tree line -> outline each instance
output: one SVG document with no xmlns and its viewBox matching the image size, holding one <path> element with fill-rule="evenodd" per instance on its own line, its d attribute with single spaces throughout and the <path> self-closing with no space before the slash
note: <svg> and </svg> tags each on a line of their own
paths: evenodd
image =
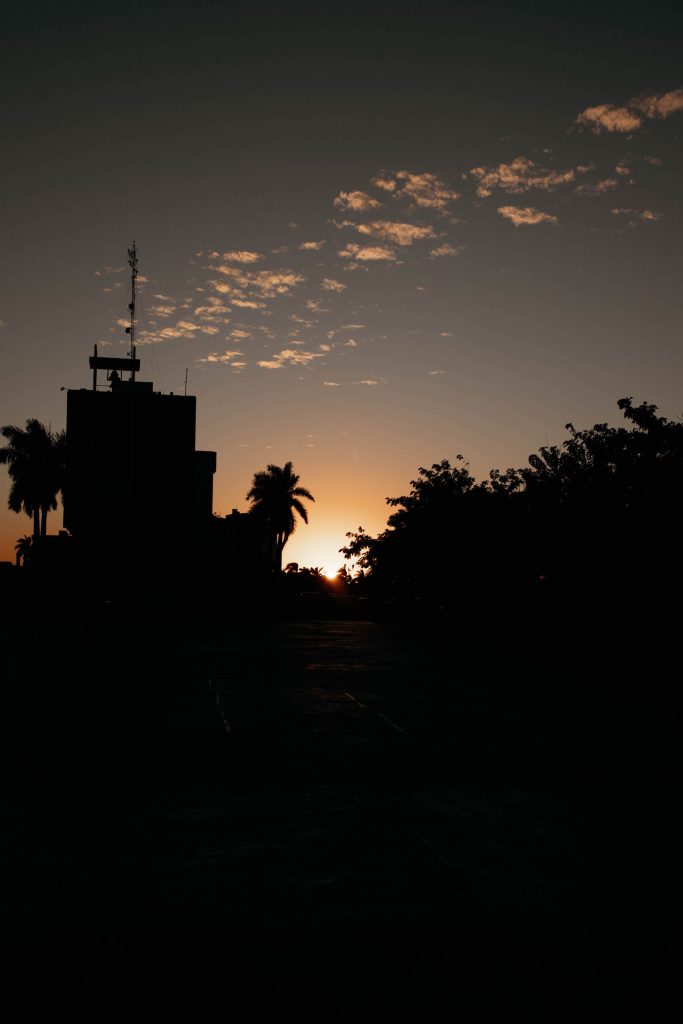
<svg viewBox="0 0 683 1024">
<path fill-rule="evenodd" d="M 408 494 L 386 500 L 392 511 L 385 530 L 373 537 L 362 529 L 349 534 L 341 553 L 357 567 L 354 580 L 344 568 L 339 583 L 353 585 L 381 598 L 421 599 L 446 605 L 464 595 L 518 594 L 540 586 L 602 595 L 620 593 L 624 600 L 640 600 L 660 594 L 673 582 L 678 587 L 682 560 L 680 521 L 683 483 L 683 423 L 658 416 L 656 406 L 626 398 L 617 402 L 627 424 L 614 428 L 603 422 L 583 431 L 567 423 L 568 437 L 562 444 L 540 448 L 522 469 L 492 470 L 487 479 L 477 483 L 462 455 L 420 468 Z M 0 463 L 7 466 L 11 481 L 8 507 L 33 518 L 33 539 L 45 534 L 48 511 L 55 509 L 67 475 L 66 436 L 30 418 L 25 429 L 10 425 L 0 428 L 7 445 L 0 449 Z M 282 468 L 272 464 L 255 474 L 248 494 L 250 513 L 261 521 L 271 549 L 270 564 L 281 570 L 283 550 L 299 519 L 309 522 L 305 501 L 315 501 L 288 461 Z M 25 558 L 31 547 L 26 536 L 17 543 L 17 553 Z"/>
<path fill-rule="evenodd" d="M 628 425 L 613 428 L 604 422 L 582 431 L 567 423 L 568 438 L 560 445 L 541 447 L 522 469 L 492 470 L 485 481 L 476 482 L 462 456 L 421 468 L 407 495 L 386 499 L 392 511 L 385 530 L 375 537 L 360 529 L 349 534 L 343 556 L 355 560 L 366 588 L 380 595 L 396 594 L 448 603 L 454 594 L 490 594 L 497 590 L 517 593 L 539 584 L 572 592 L 577 587 L 600 603 L 606 593 L 621 594 L 623 600 L 644 601 L 670 583 L 680 587 L 681 549 L 680 517 L 683 482 L 683 424 L 657 415 L 657 406 L 624 398 L 617 403 Z"/>
</svg>

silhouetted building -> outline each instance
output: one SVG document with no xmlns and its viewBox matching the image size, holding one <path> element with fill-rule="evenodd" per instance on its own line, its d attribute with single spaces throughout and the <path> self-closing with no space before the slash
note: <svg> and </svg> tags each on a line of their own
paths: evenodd
<svg viewBox="0 0 683 1024">
<path fill-rule="evenodd" d="M 216 452 L 195 451 L 196 400 L 193 396 L 156 393 L 151 382 L 133 379 L 140 360 L 98 357 L 97 348 L 89 363 L 93 372 L 93 388 L 67 391 L 67 478 L 64 490 L 64 526 L 76 539 L 184 541 L 208 539 L 212 514 L 213 478 L 216 467 Z M 110 370 L 108 388 L 100 389 L 97 385 L 97 370 Z M 131 372 L 131 380 L 122 380 L 121 373 Z"/>
</svg>

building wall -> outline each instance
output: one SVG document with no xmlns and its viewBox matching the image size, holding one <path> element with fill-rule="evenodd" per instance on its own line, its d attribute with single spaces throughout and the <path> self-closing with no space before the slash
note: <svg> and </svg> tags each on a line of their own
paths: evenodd
<svg viewBox="0 0 683 1024">
<path fill-rule="evenodd" d="M 72 390 L 67 393 L 67 479 L 64 495 L 64 526 L 77 538 L 129 538 L 162 540 L 190 536 L 195 527 L 198 505 L 204 510 L 211 497 L 207 476 L 210 466 L 205 458 L 199 475 L 195 450 L 195 397 L 154 393 L 149 384 L 137 383 L 106 391 Z M 197 493 L 198 482 L 202 492 L 201 499 Z"/>
</svg>

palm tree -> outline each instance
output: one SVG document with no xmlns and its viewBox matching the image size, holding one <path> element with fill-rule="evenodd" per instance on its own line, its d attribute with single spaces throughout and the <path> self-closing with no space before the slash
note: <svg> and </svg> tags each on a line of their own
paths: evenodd
<svg viewBox="0 0 683 1024">
<path fill-rule="evenodd" d="M 32 537 L 26 534 L 19 538 L 15 544 L 16 560 L 16 564 L 18 568 L 22 563 L 25 568 L 26 567 L 30 554 L 32 543 Z"/>
<path fill-rule="evenodd" d="M 265 471 L 257 472 L 254 476 L 252 486 L 246 497 L 252 502 L 250 513 L 262 517 L 265 522 L 271 547 L 270 551 L 273 567 L 280 571 L 282 567 L 282 551 L 288 539 L 296 528 L 295 511 L 307 525 L 308 513 L 300 498 L 316 501 L 308 490 L 298 485 L 300 477 L 293 472 L 293 464 L 289 460 L 283 468 L 269 463 Z"/>
<path fill-rule="evenodd" d="M 7 446 L 0 449 L 0 464 L 6 465 L 12 482 L 8 502 L 9 509 L 18 513 L 23 511 L 33 519 L 33 537 L 45 536 L 48 510 L 57 509 L 57 496 L 63 486 L 66 442 L 64 431 L 55 433 L 36 419 L 27 419 L 25 430 L 12 425 L 0 426 L 0 433 L 8 442 Z"/>
</svg>

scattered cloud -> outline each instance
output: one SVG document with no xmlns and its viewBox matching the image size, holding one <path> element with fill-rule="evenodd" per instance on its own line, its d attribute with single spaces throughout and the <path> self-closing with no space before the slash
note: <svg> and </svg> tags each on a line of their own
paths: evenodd
<svg viewBox="0 0 683 1024">
<path fill-rule="evenodd" d="M 560 171 L 546 169 L 524 156 L 518 156 L 508 164 L 502 163 L 495 167 L 474 167 L 468 174 L 478 182 L 476 192 L 481 197 L 489 197 L 496 187 L 510 194 L 520 194 L 532 189 L 551 190 L 575 181 L 576 170 L 572 168 Z"/>
<path fill-rule="evenodd" d="M 357 384 L 373 387 L 379 385 L 380 381 L 376 379 L 363 379 L 353 382 Z"/>
<path fill-rule="evenodd" d="M 97 277 L 108 275 L 114 275 L 119 274 L 126 270 L 126 266 L 114 266 L 106 265 L 102 268 L 94 271 L 94 275 Z"/>
<path fill-rule="evenodd" d="M 438 175 L 427 172 L 417 174 L 403 170 L 395 173 L 391 176 L 384 176 L 374 179 L 373 183 L 386 190 L 393 192 L 395 196 L 407 198 L 418 207 L 425 209 L 431 209 L 444 213 L 449 203 L 460 198 L 460 194 L 448 187 Z M 393 188 L 389 187 L 393 180 Z"/>
<path fill-rule="evenodd" d="M 206 304 L 198 306 L 194 309 L 194 315 L 204 320 L 209 320 L 213 322 L 227 323 L 230 321 L 224 315 L 231 313 L 231 308 L 224 303 L 218 296 L 209 296 L 206 300 Z"/>
<path fill-rule="evenodd" d="M 360 233 L 368 236 L 377 237 L 389 242 L 403 247 L 412 245 L 413 241 L 434 238 L 436 232 L 430 227 L 420 226 L 408 223 L 379 220 L 363 224 L 354 225 L 346 222 L 341 226 L 352 226 Z"/>
<path fill-rule="evenodd" d="M 628 217 L 628 222 L 629 226 L 635 226 L 639 223 L 651 223 L 660 221 L 662 217 L 661 213 L 648 209 L 638 210 L 631 208 L 612 208 L 611 213 L 616 216 L 623 216 Z"/>
<path fill-rule="evenodd" d="M 466 247 L 462 246 L 454 246 L 449 243 L 444 243 L 430 251 L 430 258 L 437 258 L 457 255 Z"/>
<path fill-rule="evenodd" d="M 669 92 L 635 97 L 622 106 L 603 104 L 587 108 L 579 114 L 575 120 L 575 124 L 588 129 L 594 134 L 632 132 L 638 130 L 646 119 L 664 119 L 683 110 L 683 87 Z"/>
<path fill-rule="evenodd" d="M 243 355 L 242 351 L 236 350 L 226 350 L 223 354 L 215 353 L 211 353 L 205 357 L 198 359 L 197 362 L 203 364 L 231 364 L 236 357 Z M 239 364 L 243 366 L 245 364 Z"/>
<path fill-rule="evenodd" d="M 324 356 L 326 352 L 312 352 L 299 349 L 284 349 L 277 353 L 269 360 L 264 360 L 258 361 L 257 365 L 262 368 L 269 369 L 280 369 L 287 365 L 304 365 Z"/>
<path fill-rule="evenodd" d="M 303 251 L 318 251 L 322 249 L 325 244 L 325 240 L 319 241 L 306 241 L 301 243 L 298 248 Z"/>
<path fill-rule="evenodd" d="M 436 370 L 432 370 L 428 371 L 428 374 L 432 376 L 441 375 L 445 373 L 445 371 L 441 369 L 434 369 Z"/>
<path fill-rule="evenodd" d="M 260 261 L 263 257 L 260 253 L 243 250 L 238 251 L 230 251 L 222 254 L 222 259 L 229 262 L 235 262 L 241 264 L 252 264 Z"/>
<path fill-rule="evenodd" d="M 323 381 L 321 386 L 328 387 L 338 387 L 341 385 L 337 382 L 331 381 Z"/>
<path fill-rule="evenodd" d="M 629 102 L 629 106 L 641 111 L 648 119 L 665 119 L 675 113 L 683 111 L 683 87 L 676 90 L 661 94 L 655 94 L 637 98 Z"/>
<path fill-rule="evenodd" d="M 350 338 L 344 343 L 345 347 L 354 348 L 358 347 L 358 344 L 355 339 L 351 338 Z"/>
<path fill-rule="evenodd" d="M 392 262 L 397 259 L 393 250 L 386 246 L 360 246 L 354 243 L 350 243 L 345 249 L 340 250 L 338 255 L 345 259 L 352 259 L 358 262 Z"/>
<path fill-rule="evenodd" d="M 341 191 L 338 196 L 334 199 L 334 205 L 341 209 L 356 212 L 365 212 L 380 207 L 383 203 L 364 192 L 360 191 L 345 192 Z"/>
<path fill-rule="evenodd" d="M 438 175 L 428 172 L 416 174 L 405 170 L 394 172 L 383 172 L 374 178 L 371 183 L 376 187 L 393 194 L 393 198 L 406 197 L 410 202 L 423 209 L 431 209 L 444 213 L 449 203 L 460 198 L 460 194 L 450 188 L 446 184 Z"/>
<path fill-rule="evenodd" d="M 371 182 L 374 186 L 388 192 L 395 192 L 397 185 L 396 181 L 389 176 L 381 174 L 372 179 Z"/>
<path fill-rule="evenodd" d="M 223 282 L 212 282 L 215 290 L 222 294 L 243 300 L 254 297 L 261 298 L 270 298 L 280 295 L 289 295 L 293 288 L 305 282 L 305 277 L 292 270 L 273 270 L 250 271 L 241 268 L 224 265 L 220 265 L 214 268 L 228 280 Z"/>
<path fill-rule="evenodd" d="M 538 210 L 532 207 L 524 207 L 504 206 L 498 208 L 499 214 L 513 223 L 517 227 L 525 225 L 534 225 L 542 223 L 558 223 L 558 218 Z"/>
<path fill-rule="evenodd" d="M 156 305 L 150 307 L 149 311 L 153 316 L 165 318 L 174 314 L 177 308 L 173 305 Z"/>
<path fill-rule="evenodd" d="M 341 292 L 346 289 L 347 285 L 332 278 L 323 278 L 322 287 L 325 291 L 336 292 Z M 312 300 L 307 304 L 309 308 L 315 308 L 315 310 L 319 310 L 319 304 L 314 304 L 316 300 Z"/>
<path fill-rule="evenodd" d="M 642 124 L 642 117 L 625 107 L 620 107 L 609 104 L 603 104 L 587 108 L 577 116 L 575 123 L 581 127 L 585 127 L 594 134 L 613 133 L 626 133 L 639 129 Z"/>
<path fill-rule="evenodd" d="M 449 203 L 460 198 L 460 194 L 447 187 L 437 175 L 429 173 L 415 174 L 405 171 L 399 171 L 396 176 L 403 183 L 401 192 L 409 197 L 418 207 L 444 210 Z"/>
<path fill-rule="evenodd" d="M 618 187 L 622 182 L 617 178 L 607 178 L 594 183 L 587 183 L 577 186 L 574 190 L 576 195 L 592 198 L 598 197 Z"/>
</svg>

